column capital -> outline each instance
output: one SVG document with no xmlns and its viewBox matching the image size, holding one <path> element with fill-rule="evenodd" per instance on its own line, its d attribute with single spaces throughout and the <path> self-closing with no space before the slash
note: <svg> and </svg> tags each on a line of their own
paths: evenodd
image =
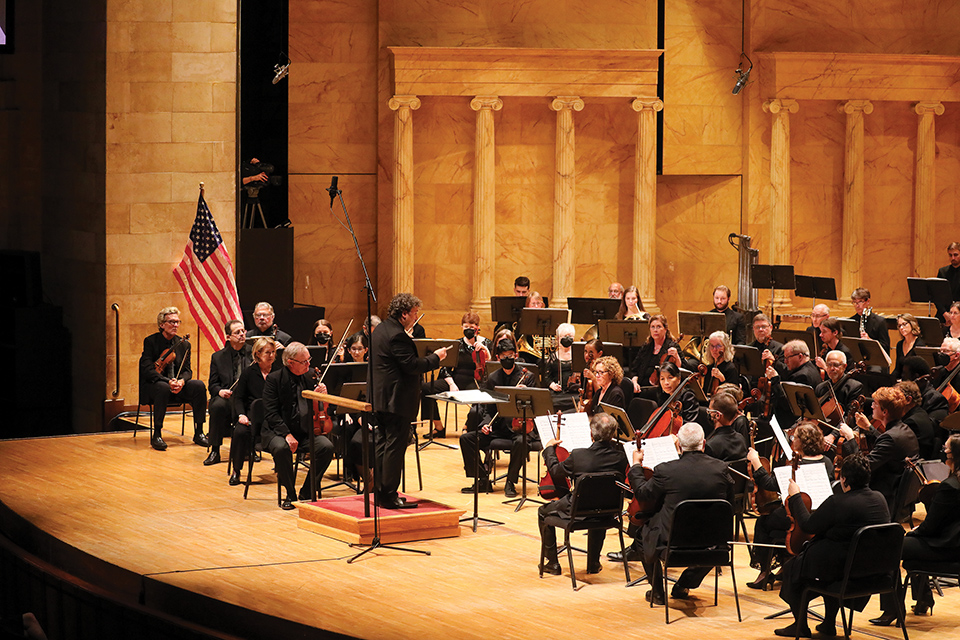
<svg viewBox="0 0 960 640">
<path fill-rule="evenodd" d="M 769 99 L 763 103 L 762 107 L 765 113 L 777 114 L 783 111 L 790 113 L 797 113 L 799 109 L 799 105 L 796 100 L 788 99 Z"/>
<path fill-rule="evenodd" d="M 837 105 L 838 112 L 849 115 L 859 112 L 869 115 L 873 112 L 874 108 L 873 104 L 868 100 L 848 100 Z"/>
<path fill-rule="evenodd" d="M 557 96 L 550 104 L 550 108 L 555 111 L 562 111 L 566 109 L 571 109 L 577 111 L 583 110 L 585 103 L 579 96 Z"/>
<path fill-rule="evenodd" d="M 919 102 L 914 105 L 914 111 L 919 115 L 924 115 L 928 114 L 941 115 L 944 113 L 945 109 L 941 102 Z"/>
<path fill-rule="evenodd" d="M 403 107 L 407 107 L 413 110 L 419 109 L 421 105 L 421 101 L 417 96 L 409 95 L 395 95 L 389 99 L 388 106 L 390 109 L 395 111 Z"/>
<path fill-rule="evenodd" d="M 632 101 L 631 106 L 634 111 L 639 112 L 646 110 L 657 112 L 662 111 L 664 107 L 663 101 L 655 97 L 638 97 Z"/>
<path fill-rule="evenodd" d="M 499 97 L 493 96 L 475 96 L 470 102 L 470 108 L 475 111 L 479 111 L 483 109 L 490 109 L 496 111 L 502 110 L 503 102 Z"/>
</svg>

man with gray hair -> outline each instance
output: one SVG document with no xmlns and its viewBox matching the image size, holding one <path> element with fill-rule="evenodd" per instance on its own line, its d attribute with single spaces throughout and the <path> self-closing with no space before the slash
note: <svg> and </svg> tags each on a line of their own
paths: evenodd
<svg viewBox="0 0 960 640">
<path fill-rule="evenodd" d="M 272 337 L 282 345 L 287 346 L 292 340 L 292 336 L 282 330 L 274 323 L 275 313 L 273 306 L 267 302 L 261 301 L 255 305 L 253 313 L 255 328 L 248 331 L 246 336 L 248 340 L 252 340 L 258 337 Z"/>
<path fill-rule="evenodd" d="M 574 449 L 564 461 L 559 461 L 555 447 L 561 442 L 555 438 L 544 446 L 543 455 L 548 472 L 556 487 L 565 494 L 558 499 L 541 506 L 538 510 L 538 521 L 544 548 L 543 572 L 558 576 L 562 573 L 558 560 L 555 528 L 544 524 L 546 517 L 556 514 L 568 517 L 572 499 L 572 495 L 567 488 L 569 479 L 576 481 L 582 474 L 591 473 L 614 472 L 622 476 L 629 465 L 622 446 L 614 440 L 618 425 L 614 417 L 606 413 L 599 413 L 590 418 L 591 444 L 589 448 Z M 587 573 L 597 573 L 601 570 L 600 555 L 605 535 L 605 531 L 589 531 L 588 536 Z"/>
<path fill-rule="evenodd" d="M 684 500 L 699 499 L 724 499 L 732 502 L 734 497 L 732 477 L 725 462 L 704 454 L 704 436 L 702 427 L 695 423 L 684 423 L 675 437 L 680 453 L 680 459 L 657 465 L 650 480 L 645 480 L 643 465 L 643 449 L 637 449 L 633 458 L 634 463 L 629 473 L 629 481 L 639 503 L 658 505 L 656 511 L 647 521 L 640 531 L 644 568 L 652 589 L 646 593 L 647 600 L 657 604 L 665 603 L 665 595 L 662 591 L 662 570 L 658 559 L 670 535 L 673 516 L 678 504 Z M 671 598 L 687 599 L 689 589 L 698 587 L 711 568 L 687 568 L 681 574 L 671 592 Z"/>
</svg>

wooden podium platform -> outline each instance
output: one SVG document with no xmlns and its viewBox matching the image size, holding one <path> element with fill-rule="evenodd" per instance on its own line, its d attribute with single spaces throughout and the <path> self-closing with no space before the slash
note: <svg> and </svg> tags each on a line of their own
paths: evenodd
<svg viewBox="0 0 960 640">
<path fill-rule="evenodd" d="M 364 517 L 363 495 L 349 495 L 306 503 L 295 503 L 299 513 L 298 527 L 351 544 L 371 544 L 374 537 L 374 516 Z M 459 518 L 466 512 L 432 501 L 404 496 L 409 502 L 417 502 L 419 506 L 415 509 L 395 510 L 380 509 L 380 538 L 383 543 L 395 543 L 454 537 L 460 536 Z"/>
</svg>

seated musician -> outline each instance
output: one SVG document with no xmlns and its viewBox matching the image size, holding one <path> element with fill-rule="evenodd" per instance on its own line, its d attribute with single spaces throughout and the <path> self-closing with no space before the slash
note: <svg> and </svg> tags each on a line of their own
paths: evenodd
<svg viewBox="0 0 960 640">
<path fill-rule="evenodd" d="M 267 302 L 258 302 L 255 306 L 253 315 L 254 319 L 255 328 L 247 331 L 247 339 L 259 337 L 271 337 L 278 341 L 281 345 L 285 346 L 292 341 L 292 336 L 281 330 L 274 322 L 275 314 L 273 306 Z"/>
<path fill-rule="evenodd" d="M 290 342 L 283 351 L 283 368 L 268 375 L 265 381 L 263 396 L 265 418 L 261 436 L 263 449 L 273 456 L 279 482 L 286 492 L 280 508 L 291 511 L 295 500 L 305 501 L 310 499 L 314 489 L 318 489 L 321 480 L 333 457 L 333 445 L 326 436 L 318 435 L 314 437 L 314 450 L 309 453 L 317 487 L 310 487 L 310 473 L 297 494 L 295 490 L 295 479 L 292 455 L 310 443 L 310 434 L 313 429 L 313 411 L 312 402 L 302 397 L 302 390 L 313 390 L 326 394 L 326 385 L 322 383 L 317 384 L 315 372 L 310 369 L 310 354 L 302 343 Z"/>
<path fill-rule="evenodd" d="M 754 528 L 754 541 L 758 545 L 752 548 L 752 561 L 759 565 L 760 574 L 754 581 L 747 584 L 748 588 L 768 590 L 779 577 L 772 572 L 772 563 L 775 556 L 783 557 L 785 554 L 773 547 L 759 545 L 782 545 L 790 526 L 790 522 L 783 504 L 778 501 L 765 504 L 756 504 L 755 507 L 760 514 Z M 814 423 L 805 421 L 800 423 L 794 430 L 791 446 L 794 455 L 801 456 L 799 465 L 823 464 L 829 477 L 832 481 L 835 473 L 834 465 L 831 459 L 823 455 L 825 445 L 821 429 Z M 779 487 L 775 475 L 763 466 L 759 453 L 751 447 L 747 454 L 756 486 L 768 492 L 778 493 Z"/>
<path fill-rule="evenodd" d="M 869 488 L 871 474 L 870 465 L 862 455 L 854 454 L 845 458 L 841 467 L 840 480 L 843 493 L 831 495 L 811 515 L 802 502 L 798 485 L 791 480 L 788 492 L 789 509 L 802 531 L 814 537 L 798 556 L 791 557 L 783 567 L 780 597 L 789 604 L 795 621 L 787 627 L 775 630 L 775 635 L 787 637 L 812 637 L 807 622 L 807 610 L 809 602 L 802 599 L 804 588 L 816 581 L 828 584 L 842 578 L 851 540 L 855 532 L 862 526 L 889 522 L 890 516 L 884 496 Z M 839 600 L 824 597 L 823 621 L 816 627 L 821 636 L 832 637 L 836 635 L 836 616 L 839 610 Z M 847 601 L 843 605 L 862 611 L 868 598 Z"/>
<path fill-rule="evenodd" d="M 782 361 L 783 344 L 777 341 L 772 339 L 772 332 L 773 328 L 769 318 L 764 313 L 760 313 L 754 316 L 752 325 L 754 336 L 754 341 L 748 345 L 756 348 L 760 351 L 762 360 L 766 363 L 776 360 Z"/>
<path fill-rule="evenodd" d="M 586 342 L 584 346 L 584 357 L 585 367 L 583 371 L 574 374 L 574 382 L 580 386 L 581 396 L 578 410 L 585 411 L 584 402 L 591 398 L 596 388 L 596 380 L 593 371 L 593 365 L 598 358 L 603 357 L 603 343 L 598 339 L 593 339 Z"/>
<path fill-rule="evenodd" d="M 713 292 L 713 296 L 714 308 L 709 311 L 719 313 L 723 313 L 726 317 L 726 332 L 730 337 L 733 344 L 746 344 L 746 329 L 745 320 L 743 314 L 734 310 L 729 306 L 730 298 L 730 289 L 724 285 L 718 285 Z"/>
<path fill-rule="evenodd" d="M 613 282 L 609 285 L 607 294 L 609 299 L 622 299 L 624 292 L 624 288 L 622 284 L 618 282 Z"/>
<path fill-rule="evenodd" d="M 313 344 L 320 346 L 328 346 L 333 340 L 333 328 L 331 322 L 325 319 L 319 319 L 314 323 L 313 330 L 314 339 Z"/>
<path fill-rule="evenodd" d="M 835 398 L 841 410 L 844 417 L 849 415 L 852 403 L 860 398 L 865 389 L 863 384 L 852 377 L 848 377 L 844 380 L 847 363 L 846 355 L 841 351 L 834 350 L 827 353 L 825 363 L 827 379 L 815 386 L 815 392 L 822 406 L 830 400 Z M 825 437 L 828 446 L 834 444 L 835 436 L 832 432 Z"/>
<path fill-rule="evenodd" d="M 344 414 L 334 418 L 335 422 L 333 429 L 333 433 L 346 442 L 344 457 L 344 475 L 348 478 L 359 479 L 363 477 L 362 470 L 362 433 L 359 428 L 359 423 L 352 414 Z M 358 363 L 367 362 L 369 350 L 369 342 L 364 332 L 360 331 L 349 336 L 345 341 L 343 363 Z M 340 391 L 345 380 L 341 377 L 329 376 L 330 380 L 329 390 L 332 395 L 340 395 Z M 330 406 L 330 411 L 335 411 L 335 407 Z"/>
<path fill-rule="evenodd" d="M 626 402 L 624 393 L 620 385 L 623 378 L 623 371 L 619 362 L 613 356 L 603 356 L 593 362 L 593 371 L 597 386 L 590 406 L 586 409 L 589 414 L 597 413 L 603 411 L 601 404 L 611 405 L 626 410 Z"/>
<path fill-rule="evenodd" d="M 960 339 L 960 302 L 952 302 L 947 310 L 942 314 L 945 320 L 946 330 L 946 337 Z"/>
<path fill-rule="evenodd" d="M 635 392 L 640 392 L 642 386 L 653 385 L 657 384 L 657 367 L 665 361 L 673 362 L 678 367 L 682 366 L 679 354 L 679 345 L 674 339 L 670 332 L 667 320 L 662 314 L 654 314 L 649 321 L 649 337 L 645 344 L 640 348 L 630 367 Z"/>
<path fill-rule="evenodd" d="M 225 328 L 227 343 L 222 349 L 214 353 L 211 357 L 208 382 L 210 397 L 208 407 L 210 418 L 209 437 L 210 451 L 203 463 L 207 467 L 221 462 L 220 451 L 224 436 L 229 433 L 232 425 L 232 397 L 235 385 L 243 371 L 251 363 L 251 350 L 245 339 L 245 329 L 242 321 L 234 319 L 227 322 Z"/>
<path fill-rule="evenodd" d="M 614 438 L 619 425 L 611 415 L 601 413 L 590 418 L 590 432 L 592 443 L 589 448 L 574 449 L 563 462 L 559 462 L 556 450 L 559 440 L 553 439 L 544 446 L 543 455 L 547 471 L 556 483 L 563 479 L 572 479 L 575 483 L 581 475 L 588 473 L 616 472 L 622 476 L 629 464 L 623 448 Z M 567 494 L 538 508 L 539 529 L 545 552 L 543 572 L 560 576 L 561 570 L 557 555 L 556 529 L 544 525 L 545 518 L 553 514 L 568 515 L 573 494 Z M 605 535 L 605 531 L 589 531 L 588 536 L 587 573 L 599 573 L 602 568 L 600 556 Z"/>
<path fill-rule="evenodd" d="M 642 504 L 657 505 L 655 513 L 642 527 L 640 533 L 644 569 L 652 588 L 646 595 L 647 600 L 657 604 L 663 604 L 666 596 L 662 591 L 663 578 L 659 557 L 670 535 L 670 526 L 676 506 L 686 499 L 723 499 L 733 502 L 734 484 L 726 463 L 704 454 L 703 428 L 697 423 L 686 423 L 680 429 L 676 437 L 680 454 L 680 459 L 657 465 L 650 480 L 646 480 L 642 466 L 644 451 L 638 447 L 633 456 L 633 464 L 628 475 L 630 484 L 638 501 Z M 686 568 L 677 580 L 671 592 L 671 598 L 688 599 L 689 589 L 698 587 L 711 568 Z"/>
<path fill-rule="evenodd" d="M 681 376 L 679 368 L 672 362 L 667 362 L 660 366 L 658 383 L 657 387 L 644 389 L 637 397 L 655 401 L 658 405 L 662 405 L 673 393 L 681 383 Z M 695 422 L 699 412 L 699 403 L 693 391 L 688 388 L 684 388 L 676 399 L 681 402 L 681 412 L 684 422 Z"/>
<path fill-rule="evenodd" d="M 893 513 L 896 494 L 905 466 L 904 459 L 918 456 L 919 446 L 915 434 L 902 420 L 907 404 L 907 399 L 901 390 L 894 387 L 882 387 L 872 394 L 873 419 L 882 429 L 877 429 L 863 413 L 856 413 L 856 423 L 861 433 L 861 437 L 866 436 L 871 445 L 866 459 L 871 471 L 870 487 L 884 496 L 892 516 L 899 522 L 900 514 Z M 847 441 L 843 445 L 844 453 L 848 455 L 856 450 L 857 444 L 852 430 L 847 424 L 841 424 L 838 428 Z"/>
<path fill-rule="evenodd" d="M 190 359 L 190 343 L 179 338 L 180 316 L 177 307 L 165 307 L 157 315 L 158 332 L 147 336 L 143 342 L 143 349 L 139 364 L 139 388 L 140 404 L 152 403 L 153 407 L 153 432 L 150 445 L 156 450 L 163 451 L 168 448 L 161 435 L 163 423 L 168 405 L 181 403 L 191 405 L 194 422 L 194 443 L 205 448 L 209 442 L 203 431 L 206 416 L 207 402 L 206 387 L 202 380 L 193 380 Z"/>
<path fill-rule="evenodd" d="M 437 401 L 426 396 L 449 391 L 457 391 L 461 389 L 477 389 L 485 375 L 483 368 L 480 369 L 480 379 L 476 375 L 480 355 L 474 356 L 477 351 L 481 352 L 483 361 L 491 359 L 492 343 L 481 335 L 480 316 L 476 312 L 468 311 L 461 317 L 462 337 L 458 342 L 458 356 L 457 363 L 454 368 L 441 367 L 433 383 L 427 378 L 422 385 L 421 402 L 421 420 L 432 420 L 433 430 L 432 437 L 439 438 L 446 436 L 445 426 L 441 420 Z"/>
<path fill-rule="evenodd" d="M 253 363 L 244 369 L 237 383 L 232 399 L 232 413 L 235 426 L 230 452 L 232 468 L 228 483 L 232 486 L 240 485 L 240 473 L 246 460 L 251 453 L 251 447 L 259 441 L 263 424 L 253 424 L 251 416 L 252 405 L 255 400 L 262 399 L 266 378 L 271 373 L 276 358 L 277 342 L 272 338 L 258 338 L 253 345 L 252 353 Z"/>
<path fill-rule="evenodd" d="M 513 295 L 520 297 L 527 297 L 530 291 L 531 283 L 529 278 L 525 276 L 519 276 L 514 280 Z"/>
<path fill-rule="evenodd" d="M 890 350 L 890 341 L 885 319 L 880 314 L 873 312 L 870 302 L 870 291 L 864 288 L 858 288 L 850 295 L 856 312 L 850 319 L 857 321 L 858 325 L 862 326 L 860 337 L 877 340 L 888 355 Z"/>
<path fill-rule="evenodd" d="M 844 359 L 848 366 L 853 364 L 855 359 L 851 350 L 842 341 L 842 330 L 838 319 L 833 317 L 824 319 L 821 325 L 820 330 L 821 352 L 840 351 L 845 355 Z M 826 364 L 823 359 L 822 355 L 818 355 L 815 361 L 817 367 L 826 372 Z"/>
<path fill-rule="evenodd" d="M 645 320 L 650 316 L 644 310 L 643 304 L 639 296 L 639 292 L 636 286 L 632 285 L 625 290 L 621 299 L 621 305 L 619 310 L 615 317 L 618 320 Z"/>
<path fill-rule="evenodd" d="M 496 405 L 477 405 L 471 409 L 466 428 L 460 435 L 460 445 L 466 477 L 475 479 L 480 491 L 490 492 L 492 488 L 485 468 L 476 469 L 477 451 L 488 452 L 493 439 L 505 439 L 513 441 L 504 493 L 508 497 L 515 497 L 517 493 L 515 488 L 528 446 L 539 442 L 539 435 L 535 429 L 527 435 L 523 428 L 514 431 L 511 420 L 499 417 Z M 500 386 L 520 387 L 533 385 L 516 359 L 516 346 L 511 340 L 503 339 L 495 346 L 502 368 L 489 375 L 484 388 L 491 391 Z M 462 488 L 462 493 L 473 493 L 474 486 Z"/>
<path fill-rule="evenodd" d="M 784 345 L 784 359 L 782 363 L 777 362 L 766 368 L 765 375 L 771 382 L 773 390 L 775 404 L 774 411 L 780 425 L 784 427 L 793 423 L 799 417 L 793 415 L 788 401 L 780 383 L 785 382 L 804 384 L 814 388 L 822 381 L 818 368 L 810 359 L 809 346 L 803 340 L 792 340 Z"/>
<path fill-rule="evenodd" d="M 572 346 L 575 339 L 575 329 L 573 325 L 568 323 L 562 323 L 557 328 L 556 335 L 558 342 L 558 348 L 548 358 L 546 364 L 547 369 L 544 373 L 544 385 L 551 390 L 554 408 L 565 411 L 574 411 L 576 398 L 580 388 L 572 368 Z"/>
<path fill-rule="evenodd" d="M 939 455 L 943 440 L 938 438 L 937 431 L 931 418 L 922 405 L 922 395 L 917 384 L 911 381 L 900 381 L 895 385 L 904 395 L 907 402 L 902 420 L 913 432 L 917 439 L 920 458 L 929 460 Z"/>
<path fill-rule="evenodd" d="M 518 359 L 531 364 L 539 364 L 543 355 L 543 347 L 544 337 L 538 334 L 536 335 L 521 335 L 518 342 L 519 350 Z M 530 308 L 541 309 L 546 307 L 542 296 L 539 292 L 533 291 L 527 295 L 525 302 L 525 308 Z M 546 335 L 546 350 L 550 352 L 556 349 L 556 342 L 553 335 Z"/>
<path fill-rule="evenodd" d="M 741 434 L 734 430 L 733 423 L 740 414 L 736 400 L 728 393 L 718 391 L 710 400 L 708 412 L 714 424 L 714 428 L 705 441 L 705 453 L 713 457 L 728 462 L 742 459 L 747 455 L 748 443 Z"/>
<path fill-rule="evenodd" d="M 750 422 L 739 407 L 744 398 L 743 387 L 732 383 L 722 383 L 717 390 L 717 394 L 725 393 L 731 396 L 737 405 L 738 409 L 737 414 L 731 425 L 734 431 L 742 436 L 745 442 L 750 442 L 751 432 Z"/>
<path fill-rule="evenodd" d="M 901 336 L 895 348 L 896 354 L 896 359 L 892 373 L 894 379 L 898 380 L 902 379 L 902 374 L 903 360 L 908 357 L 916 355 L 915 347 L 925 347 L 926 344 L 921 337 L 921 332 L 918 321 L 912 314 L 906 313 L 897 315 L 897 329 Z"/>
<path fill-rule="evenodd" d="M 952 338 L 945 338 L 941 344 L 939 354 L 942 366 L 937 367 L 931 371 L 931 379 L 932 383 L 936 388 L 940 388 L 946 380 L 960 364 L 960 339 Z M 953 376 L 950 385 L 960 393 L 960 373 Z"/>
<path fill-rule="evenodd" d="M 940 441 L 945 441 L 949 434 L 940 428 L 940 423 L 949 414 L 949 404 L 946 398 L 937 389 L 935 385 L 931 383 L 931 367 L 920 356 L 911 356 L 904 359 L 902 373 L 903 380 L 916 382 L 920 390 L 922 398 L 922 405 L 939 431 Z"/>
<path fill-rule="evenodd" d="M 702 380 L 704 391 L 708 396 L 715 392 L 717 387 L 724 382 L 729 382 L 740 385 L 740 375 L 733 362 L 734 356 L 734 349 L 728 334 L 724 332 L 718 331 L 709 335 L 706 350 L 703 357 L 703 361 L 707 366 L 707 371 Z"/>
<path fill-rule="evenodd" d="M 927 509 L 926 517 L 920 525 L 905 535 L 901 558 L 907 560 L 941 562 L 960 562 L 960 479 L 958 475 L 960 471 L 957 461 L 960 456 L 960 435 L 953 434 L 946 442 L 944 448 L 946 463 L 950 473 L 948 477 L 937 485 L 937 489 Z M 912 580 L 912 594 L 916 603 L 912 608 L 915 615 L 932 615 L 934 601 L 929 579 Z M 896 603 L 893 594 L 880 594 L 882 616 L 869 620 L 873 624 L 887 626 L 896 621 Z"/>
</svg>

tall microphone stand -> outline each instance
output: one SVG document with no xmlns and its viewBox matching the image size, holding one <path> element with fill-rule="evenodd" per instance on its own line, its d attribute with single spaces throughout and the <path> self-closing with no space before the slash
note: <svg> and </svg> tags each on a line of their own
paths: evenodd
<svg viewBox="0 0 960 640">
<path fill-rule="evenodd" d="M 331 187 L 327 189 L 331 197 L 331 214 L 333 210 L 333 202 L 338 197 L 346 220 L 346 226 L 352 237 L 358 257 L 365 279 L 365 288 L 367 307 L 367 324 L 371 346 L 373 329 L 371 325 L 372 305 L 376 298 L 365 262 L 363 258 L 359 243 L 342 196 L 342 191 L 337 188 L 338 177 L 334 176 L 331 183 Z M 374 491 L 374 507 L 373 511 L 374 523 L 374 537 L 369 545 L 351 544 L 350 547 L 367 547 L 346 561 L 352 563 L 372 550 L 379 548 L 386 548 L 431 556 L 429 551 L 399 547 L 382 543 L 380 538 L 379 499 L 379 492 Z M 373 395 L 372 383 L 373 379 L 373 357 L 372 352 L 368 358 L 368 379 L 370 383 L 368 391 L 368 396 L 372 401 Z M 364 493 L 364 504 L 365 517 L 369 517 L 369 486 L 366 486 Z M 372 483 L 376 486 L 379 481 L 377 468 L 381 466 L 376 459 L 373 465 Z M 364 446 L 364 458 L 367 459 L 367 424 L 362 423 Z M 369 417 L 375 426 L 375 410 Z M 373 435 L 375 442 L 377 436 L 376 430 Z M 374 451 L 376 456 L 376 443 L 374 442 Z"/>
</svg>

